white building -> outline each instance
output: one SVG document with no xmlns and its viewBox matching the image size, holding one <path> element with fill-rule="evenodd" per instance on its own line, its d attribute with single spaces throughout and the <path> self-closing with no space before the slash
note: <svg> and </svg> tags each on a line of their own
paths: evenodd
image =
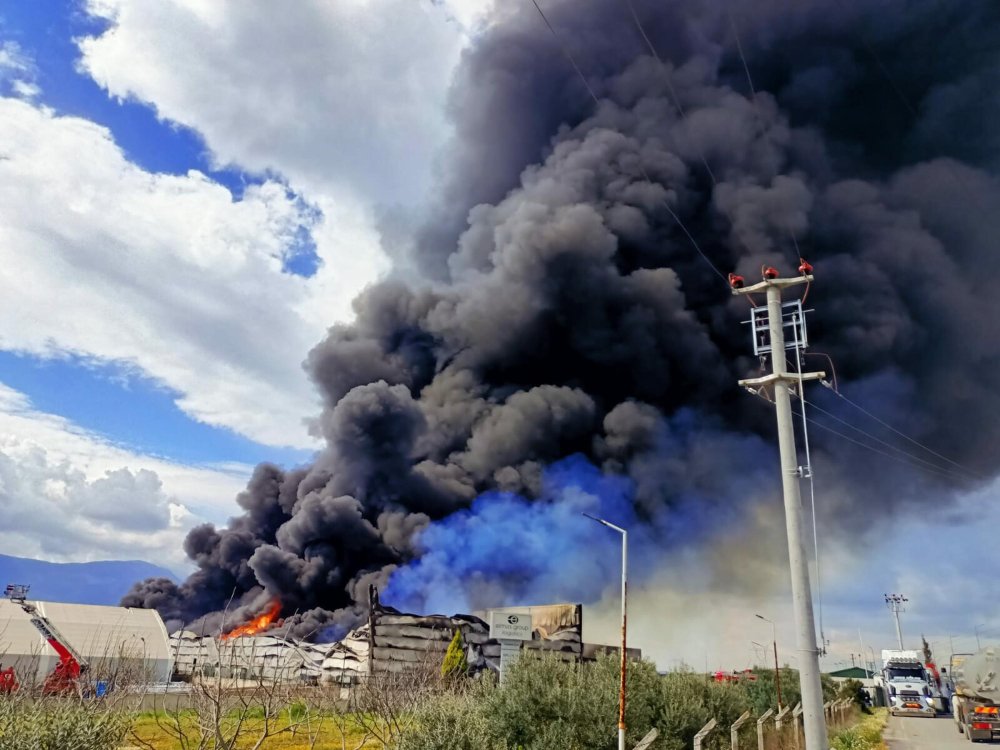
<svg viewBox="0 0 1000 750">
<path fill-rule="evenodd" d="M 133 670 L 148 681 L 167 682 L 172 672 L 173 662 L 167 631 L 160 616 L 155 610 L 33 601 L 29 601 L 43 617 L 50 621 L 76 652 L 87 661 L 96 679 L 122 668 Z M 31 622 L 30 617 L 19 604 L 8 599 L 0 599 L 0 663 L 3 669 L 13 665 L 21 683 L 42 682 L 59 661 L 59 657 Z"/>
</svg>

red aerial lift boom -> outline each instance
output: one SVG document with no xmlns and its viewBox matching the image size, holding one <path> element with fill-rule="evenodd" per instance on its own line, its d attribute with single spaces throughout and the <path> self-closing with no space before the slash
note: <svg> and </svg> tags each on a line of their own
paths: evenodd
<svg viewBox="0 0 1000 750">
<path fill-rule="evenodd" d="M 37 608 L 26 600 L 29 586 L 17 584 L 8 584 L 5 591 L 5 596 L 18 605 L 30 617 L 30 622 L 59 656 L 59 661 L 54 669 L 46 678 L 42 686 L 42 694 L 55 694 L 64 693 L 76 689 L 81 675 L 88 670 L 89 664 L 62 635 L 50 620 L 40 613 Z M 0 692 L 12 692 L 19 687 L 16 675 L 12 667 L 0 672 Z"/>
</svg>

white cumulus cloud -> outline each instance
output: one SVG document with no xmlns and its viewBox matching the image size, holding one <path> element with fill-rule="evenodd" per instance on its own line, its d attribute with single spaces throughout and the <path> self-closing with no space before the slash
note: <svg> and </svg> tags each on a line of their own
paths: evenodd
<svg viewBox="0 0 1000 750">
<path fill-rule="evenodd" d="M 41 93 L 41 88 L 35 83 L 36 73 L 36 67 L 33 60 L 26 54 L 16 42 L 8 40 L 0 41 L 0 93 L 4 86 L 9 86 L 11 92 L 18 97 L 29 99 L 36 97 Z"/>
<path fill-rule="evenodd" d="M 83 119 L 62 116 L 22 100 L 0 97 L 0 296 L 0 347 L 41 356 L 73 355 L 121 364 L 145 374 L 180 394 L 177 405 L 197 421 L 228 428 L 265 444 L 312 446 L 301 421 L 315 412 L 316 396 L 300 365 L 307 351 L 321 336 L 326 323 L 348 316 L 350 299 L 379 272 L 384 261 L 371 235 L 350 216 L 350 206 L 328 205 L 320 220 L 276 180 L 249 187 L 239 201 L 223 186 L 196 171 L 175 175 L 149 173 L 127 160 L 107 130 Z M 310 280 L 283 272 L 283 259 L 294 245 L 300 227 L 312 223 L 324 267 Z"/>
<path fill-rule="evenodd" d="M 85 6 L 89 13 L 110 23 L 105 32 L 80 40 L 81 67 L 114 97 L 133 98 L 152 105 L 161 117 L 190 126 L 203 135 L 217 162 L 252 170 L 276 169 L 306 191 L 350 192 L 372 202 L 412 202 L 429 186 L 434 155 L 448 134 L 444 105 L 451 74 L 469 34 L 466 26 L 482 16 L 482 0 L 461 0 L 452 4 L 420 0 L 305 0 L 281 4 L 266 0 L 89 0 Z"/>
<path fill-rule="evenodd" d="M 25 395 L 0 383 L 0 549 L 10 554 L 60 561 L 142 557 L 177 570 L 186 566 L 182 550 L 183 535 L 198 521 L 223 521 L 252 469 L 244 465 L 210 466 L 184 465 L 140 453 L 114 443 L 63 418 L 36 410 Z"/>
</svg>

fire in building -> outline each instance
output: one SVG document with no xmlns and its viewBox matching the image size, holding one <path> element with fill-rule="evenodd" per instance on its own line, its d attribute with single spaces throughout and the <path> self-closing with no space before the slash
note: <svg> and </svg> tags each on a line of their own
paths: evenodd
<svg viewBox="0 0 1000 750">
<path fill-rule="evenodd" d="M 247 632 L 247 625 L 221 636 L 182 630 L 170 636 L 176 677 L 187 680 L 208 676 L 250 679 L 296 680 L 315 683 L 354 684 L 368 675 L 379 672 L 396 672 L 439 667 L 456 631 L 460 633 L 467 662 L 471 671 L 498 670 L 500 661 L 501 642 L 490 637 L 488 621 L 492 609 L 473 614 L 437 615 L 420 615 L 403 612 L 381 604 L 376 591 L 372 593 L 366 621 L 337 642 L 324 644 L 309 643 L 292 637 L 275 621 L 267 632 Z M 532 639 L 524 642 L 522 648 L 527 651 L 550 654 L 568 661 L 594 658 L 600 652 L 614 651 L 613 647 L 583 643 L 583 607 L 579 604 L 552 604 L 539 606 L 505 607 L 503 611 L 530 614 L 533 626 Z M 642 653 L 629 649 L 629 655 L 638 659 Z"/>
</svg>

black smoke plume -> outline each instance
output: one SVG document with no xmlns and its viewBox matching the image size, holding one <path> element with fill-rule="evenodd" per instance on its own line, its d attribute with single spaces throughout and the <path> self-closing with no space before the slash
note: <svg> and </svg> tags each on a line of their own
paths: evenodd
<svg viewBox="0 0 1000 750">
<path fill-rule="evenodd" d="M 400 568 L 412 569 L 425 553 L 423 529 L 467 511 L 484 492 L 518 493 L 527 505 L 554 502 L 545 480 L 553 463 L 574 455 L 627 482 L 634 521 L 668 529 L 699 505 L 737 519 L 747 499 L 734 489 L 736 474 L 762 462 L 772 483 L 777 477 L 770 408 L 736 389 L 735 380 L 756 370 L 744 325 L 748 310 L 693 247 L 687 230 L 719 270 L 757 280 L 763 263 L 792 274 L 802 254 L 816 266 L 811 337 L 833 360 L 842 390 L 910 435 L 970 468 L 950 474 L 890 461 L 818 431 L 815 461 L 837 495 L 837 521 L 846 526 L 961 489 L 997 470 L 1000 337 L 993 325 L 993 247 L 1000 232 L 1000 138 L 994 124 L 1000 111 L 1000 5 L 990 0 L 921 0 L 753 2 L 631 0 L 660 59 L 647 50 L 624 0 L 541 0 L 561 39 L 555 41 L 530 3 L 505 2 L 463 59 L 449 103 L 456 129 L 437 205 L 410 248 L 423 279 L 379 283 L 355 300 L 356 323 L 332 327 L 305 362 L 326 403 L 317 425 L 328 445 L 312 466 L 293 472 L 262 464 L 238 501 L 244 512 L 222 529 L 204 525 L 190 532 L 185 549 L 198 570 L 180 586 L 158 579 L 137 584 L 123 604 L 157 608 L 170 623 L 223 629 L 279 598 L 294 634 L 325 638 L 357 621 L 370 583 L 385 585 Z M 572 55 L 600 103 L 595 103 L 564 54 Z M 814 398 L 838 414 L 838 399 L 820 392 Z M 738 33 L 752 82 L 736 49 Z"/>
</svg>

